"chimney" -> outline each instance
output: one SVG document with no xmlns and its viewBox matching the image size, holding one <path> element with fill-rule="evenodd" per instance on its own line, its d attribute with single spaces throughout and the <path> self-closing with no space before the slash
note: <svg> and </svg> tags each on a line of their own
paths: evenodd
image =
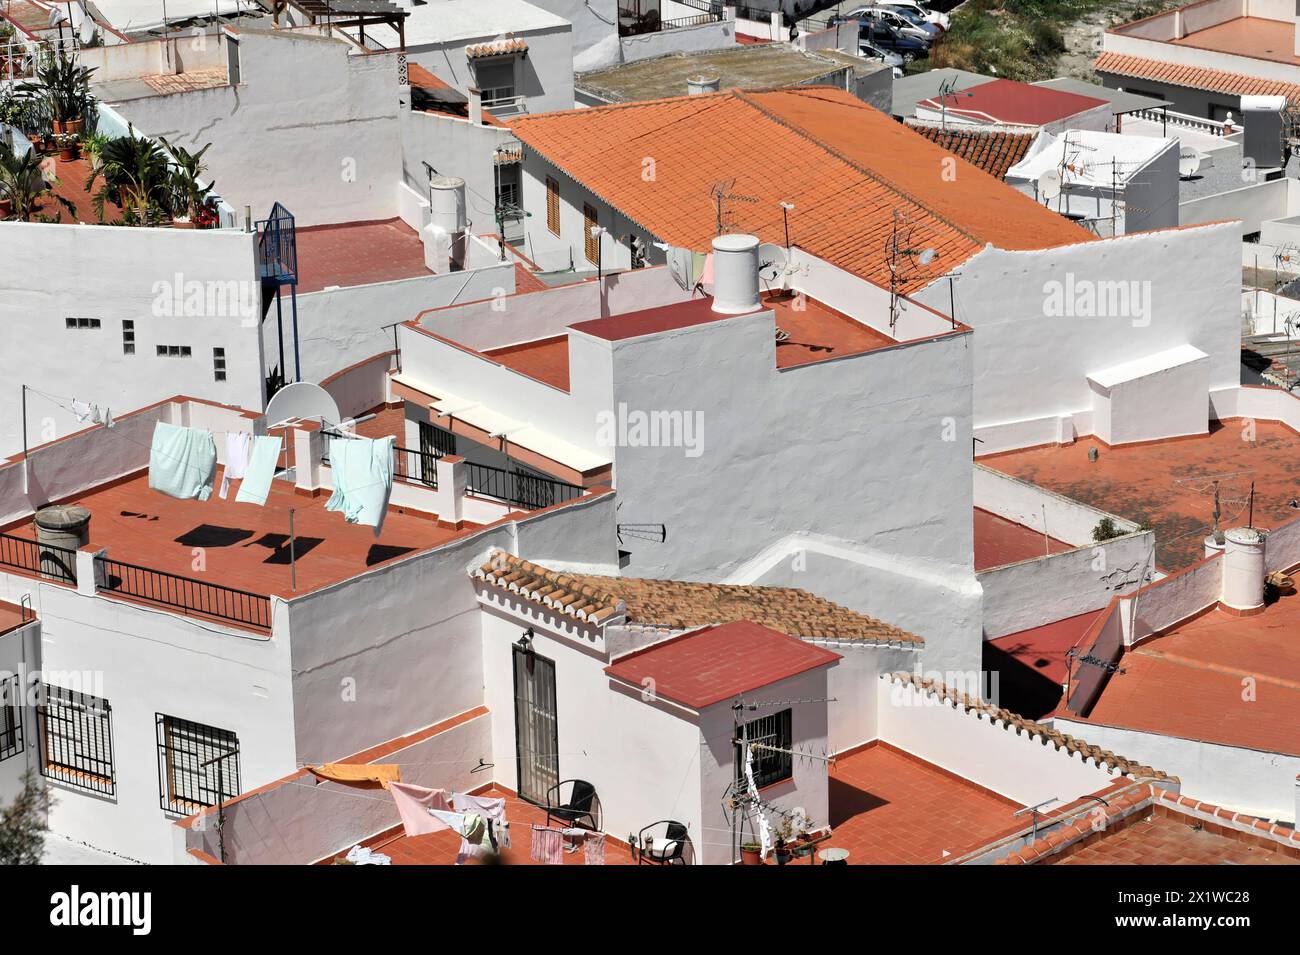
<svg viewBox="0 0 1300 955">
<path fill-rule="evenodd" d="M 687 94 L 692 96 L 720 92 L 720 76 L 715 74 L 699 74 L 688 78 L 687 85 Z"/>
<path fill-rule="evenodd" d="M 759 240 L 753 236 L 741 234 L 732 234 L 715 237 L 712 242 L 714 260 L 713 311 L 722 314 L 738 315 L 756 311 L 761 307 L 759 296 L 759 259 L 758 254 Z"/>
<path fill-rule="evenodd" d="M 459 177 L 447 176 L 433 176 L 429 180 L 430 200 L 430 223 L 423 228 L 424 236 L 426 265 L 433 271 L 440 274 L 461 269 L 464 263 L 466 218 L 465 193 L 465 180 Z"/>
<path fill-rule="evenodd" d="M 91 513 L 87 508 L 77 505 L 53 505 L 42 508 L 35 513 L 34 520 L 37 541 L 41 546 L 40 555 L 41 577 L 69 582 L 76 580 L 75 558 L 66 556 L 67 551 L 77 551 L 88 544 Z"/>
<path fill-rule="evenodd" d="M 468 91 L 469 95 L 468 114 L 470 123 L 477 126 L 482 124 L 482 103 L 481 92 L 478 88 L 472 87 Z"/>
<path fill-rule="evenodd" d="M 1234 528 L 1226 532 L 1225 540 L 1221 602 L 1229 609 L 1241 612 L 1257 612 L 1263 607 L 1265 583 L 1265 535 L 1253 528 Z"/>
</svg>

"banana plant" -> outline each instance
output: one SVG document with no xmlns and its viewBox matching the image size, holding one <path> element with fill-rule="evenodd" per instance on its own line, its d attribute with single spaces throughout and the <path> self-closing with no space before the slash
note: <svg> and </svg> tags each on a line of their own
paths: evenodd
<svg viewBox="0 0 1300 955">
<path fill-rule="evenodd" d="M 57 183 L 48 181 L 42 175 L 41 162 L 33 150 L 25 150 L 19 155 L 6 144 L 0 141 L 0 199 L 7 199 L 12 203 L 14 218 L 29 223 L 46 199 L 51 199 L 60 205 L 75 221 L 77 214 L 75 204 L 54 192 L 53 185 Z"/>
</svg>

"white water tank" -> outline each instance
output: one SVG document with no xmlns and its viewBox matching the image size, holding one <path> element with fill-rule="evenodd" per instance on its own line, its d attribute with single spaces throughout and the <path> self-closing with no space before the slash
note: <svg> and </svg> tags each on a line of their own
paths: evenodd
<svg viewBox="0 0 1300 955">
<path fill-rule="evenodd" d="M 759 240 L 753 236 L 741 234 L 716 236 L 712 242 L 714 261 L 713 311 L 723 314 L 744 314 L 758 310 L 761 306 L 759 295 Z"/>
<path fill-rule="evenodd" d="M 687 90 L 689 96 L 720 92 L 720 76 L 715 74 L 698 74 L 687 78 Z"/>
<path fill-rule="evenodd" d="M 1234 528 L 1226 532 L 1223 565 L 1222 601 L 1227 607 L 1237 610 L 1252 610 L 1262 607 L 1264 600 L 1265 578 L 1265 535 L 1253 528 Z"/>
<path fill-rule="evenodd" d="M 447 176 L 435 176 L 429 180 L 430 198 L 430 223 L 423 229 L 426 265 L 434 272 L 441 274 L 462 269 L 464 264 L 466 219 L 465 192 L 465 180 L 459 177 Z"/>
</svg>

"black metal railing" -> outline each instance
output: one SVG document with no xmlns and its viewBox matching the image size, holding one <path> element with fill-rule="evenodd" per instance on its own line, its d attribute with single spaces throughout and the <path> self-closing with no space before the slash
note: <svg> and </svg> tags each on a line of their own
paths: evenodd
<svg viewBox="0 0 1300 955">
<path fill-rule="evenodd" d="M 280 203 L 275 202 L 268 218 L 257 223 L 258 241 L 257 252 L 260 278 L 281 283 L 296 283 L 298 272 L 296 252 L 296 241 L 295 218 Z"/>
<path fill-rule="evenodd" d="M 42 543 L 36 540 L 0 533 L 0 565 L 63 583 L 76 585 L 76 550 Z"/>
<path fill-rule="evenodd" d="M 12 674 L 0 681 L 0 762 L 22 752 L 24 748 L 23 725 L 23 704 L 21 679 L 19 674 Z"/>
<path fill-rule="evenodd" d="M 435 450 L 423 451 L 395 446 L 395 477 L 419 483 L 434 489 L 438 488 L 437 461 L 441 454 Z"/>
<path fill-rule="evenodd" d="M 488 465 L 467 462 L 465 466 L 467 473 L 466 487 L 468 492 L 481 496 L 494 498 L 525 509 L 538 509 L 572 500 L 582 496 L 584 489 L 568 483 L 518 470 L 510 471 Z"/>
<path fill-rule="evenodd" d="M 195 614 L 269 631 L 271 627 L 270 597 L 97 556 L 96 565 L 101 590 L 132 597 L 189 614 Z"/>
<path fill-rule="evenodd" d="M 100 794 L 113 795 L 115 790 L 111 708 L 107 700 L 42 682 L 36 710 L 41 742 L 43 748 L 40 769 L 42 775 L 68 785 Z"/>
<path fill-rule="evenodd" d="M 163 811 L 186 814 L 230 800 L 240 793 L 239 741 L 235 733 L 198 723 L 157 713 L 156 724 L 158 756 L 160 805 Z"/>
<path fill-rule="evenodd" d="M 664 31 L 699 26 L 719 22 L 720 18 L 711 14 L 701 14 L 692 16 L 661 21 L 660 30 Z"/>
</svg>

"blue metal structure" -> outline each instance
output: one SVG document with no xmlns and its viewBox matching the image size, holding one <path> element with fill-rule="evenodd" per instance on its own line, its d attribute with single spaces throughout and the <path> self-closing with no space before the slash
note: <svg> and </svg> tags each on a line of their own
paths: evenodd
<svg viewBox="0 0 1300 955">
<path fill-rule="evenodd" d="M 266 301 L 266 292 L 273 287 L 275 296 L 279 342 L 279 386 L 285 384 L 285 357 L 282 300 L 282 290 L 287 285 L 290 291 L 293 346 L 295 365 L 295 381 L 301 380 L 300 354 L 296 302 L 296 288 L 298 277 L 295 222 L 292 214 L 276 201 L 267 219 L 256 222 L 258 237 L 258 267 Z M 268 387 L 268 400 L 273 389 Z"/>
</svg>

